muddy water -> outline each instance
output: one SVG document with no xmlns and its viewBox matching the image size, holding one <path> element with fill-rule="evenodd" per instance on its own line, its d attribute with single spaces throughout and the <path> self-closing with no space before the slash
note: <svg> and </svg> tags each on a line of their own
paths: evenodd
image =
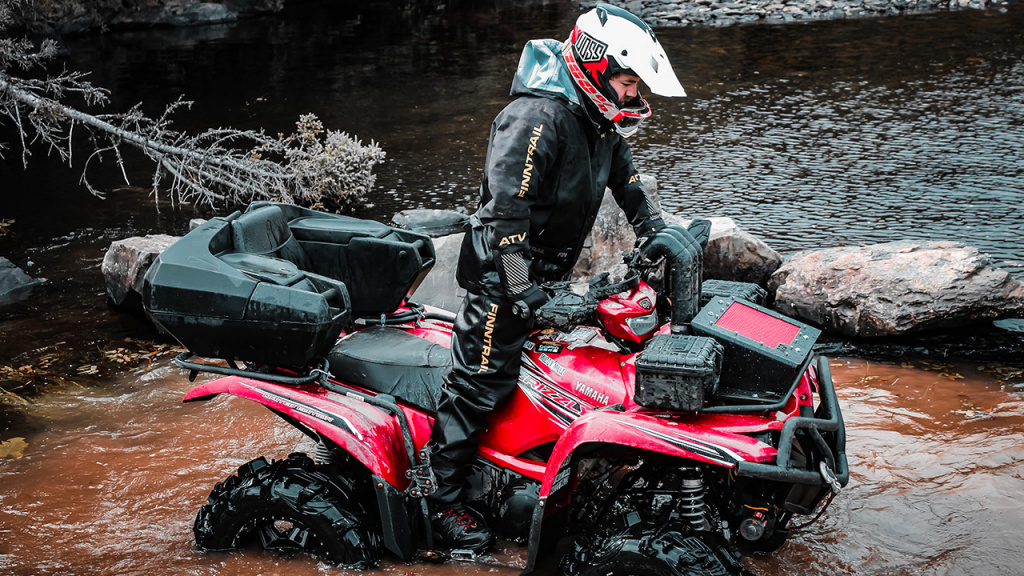
<svg viewBox="0 0 1024 576">
<path fill-rule="evenodd" d="M 0 573 L 21 576 L 49 574 L 102 575 L 163 575 L 347 574 L 306 557 L 281 558 L 253 550 L 229 554 L 203 554 L 192 547 L 191 522 L 212 486 L 244 462 L 258 455 L 283 457 L 297 448 L 310 449 L 300 435 L 257 404 L 226 397 L 202 405 L 179 403 L 189 384 L 178 370 L 165 365 L 143 374 L 123 375 L 107 389 L 48 395 L 33 406 L 25 433 L 29 446 L 21 459 L 0 461 Z M 968 367 L 945 367 L 941 371 L 839 358 L 831 363 L 849 433 L 851 482 L 819 523 L 799 533 L 776 555 L 747 559 L 747 567 L 762 575 L 806 574 L 1019 574 L 1019 538 L 1024 512 L 1024 397 L 1004 390 L 988 376 Z M 371 574 L 471 575 L 516 574 L 525 561 L 524 549 L 505 543 L 485 565 L 408 565 L 391 560 Z M 547 566 L 539 574 L 555 573 Z"/>
</svg>

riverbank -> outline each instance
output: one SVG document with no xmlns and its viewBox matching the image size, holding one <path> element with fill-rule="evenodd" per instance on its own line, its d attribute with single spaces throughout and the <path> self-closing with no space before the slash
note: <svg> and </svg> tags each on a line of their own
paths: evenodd
<svg viewBox="0 0 1024 576">
<path fill-rule="evenodd" d="M 47 36 L 119 29 L 193 26 L 232 22 L 244 17 L 277 12 L 283 8 L 285 0 L 222 0 L 214 3 L 201 0 L 56 0 L 47 2 L 27 2 L 20 6 L 15 6 L 13 28 L 33 34 Z"/>
<path fill-rule="evenodd" d="M 852 18 L 863 18 L 966 9 L 982 9 L 1007 5 L 1009 0 L 684 0 L 606 0 L 611 4 L 624 8 L 639 16 L 653 26 L 683 26 L 700 25 L 723 26 L 751 23 L 782 23 L 812 20 L 828 20 Z M 588 0 L 579 3 L 583 10 L 597 5 L 597 0 Z"/>
<path fill-rule="evenodd" d="M 636 14 L 653 26 L 726 26 L 751 23 L 782 23 L 803 21 L 875 17 L 1006 6 L 1011 0 L 640 0 L 606 0 Z M 297 4 L 301 0 L 222 0 L 213 2 L 200 0 L 56 0 L 43 3 L 27 3 L 16 12 L 14 28 L 42 35 L 55 35 L 126 29 L 193 26 L 232 22 L 245 17 L 280 12 L 287 5 Z M 479 3 L 468 3 L 457 0 L 375 0 L 361 2 L 352 7 L 355 12 L 388 10 L 389 4 L 395 12 L 429 14 L 479 10 Z M 577 9 L 586 10 L 596 5 L 598 0 L 570 0 Z M 519 4 L 548 5 L 552 0 L 531 0 Z M 500 10 L 504 1 L 494 0 L 494 8 Z"/>
</svg>

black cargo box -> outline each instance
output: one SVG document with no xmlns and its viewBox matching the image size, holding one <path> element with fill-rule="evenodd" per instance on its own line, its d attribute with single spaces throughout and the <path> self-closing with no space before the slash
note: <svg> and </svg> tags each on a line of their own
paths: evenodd
<svg viewBox="0 0 1024 576">
<path fill-rule="evenodd" d="M 762 287 L 753 283 L 710 279 L 702 282 L 700 306 L 702 307 L 715 298 L 734 298 L 738 300 L 745 300 L 761 306 L 765 306 L 767 293 Z"/>
<path fill-rule="evenodd" d="M 435 262 L 432 241 L 423 234 L 391 228 L 376 222 L 320 212 L 286 204 L 256 202 L 244 213 L 209 220 L 164 251 L 146 274 L 143 298 L 146 310 L 153 320 L 196 355 L 299 367 L 325 355 L 343 330 L 355 318 L 393 312 L 416 287 Z"/>
<path fill-rule="evenodd" d="M 635 360 L 636 374 L 634 400 L 637 404 L 647 407 L 675 411 L 696 412 L 715 394 L 723 364 L 723 347 L 712 338 L 673 334 L 660 334 L 652 338 Z"/>
<path fill-rule="evenodd" d="M 691 324 L 694 333 L 714 338 L 724 345 L 725 355 L 718 397 L 725 400 L 734 399 L 745 402 L 775 403 L 790 394 L 811 358 L 812 347 L 820 334 L 819 330 L 773 311 L 751 303 L 733 298 L 715 298 L 702 308 Z"/>
</svg>

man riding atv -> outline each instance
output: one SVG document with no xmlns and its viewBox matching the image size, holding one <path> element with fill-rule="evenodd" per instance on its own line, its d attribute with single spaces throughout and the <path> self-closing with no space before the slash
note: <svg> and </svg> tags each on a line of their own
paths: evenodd
<svg viewBox="0 0 1024 576">
<path fill-rule="evenodd" d="M 520 374 L 521 349 L 534 324 L 533 313 L 549 299 L 539 285 L 566 279 L 577 261 L 585 238 L 592 229 L 607 186 L 627 216 L 641 244 L 665 226 L 657 207 L 642 185 L 626 140 L 652 112 L 638 90 L 640 81 L 661 96 L 686 96 L 653 30 L 636 16 L 620 8 L 602 4 L 581 16 L 565 43 L 550 39 L 529 41 L 522 54 L 510 93 L 517 98 L 500 113 L 492 124 L 481 189 L 480 206 L 464 239 L 456 278 L 467 293 L 455 320 L 452 344 L 453 369 L 448 375 L 431 438 L 436 445 L 431 459 L 438 484 L 430 499 L 431 522 L 436 543 L 451 548 L 481 550 L 493 544 L 495 534 L 462 502 L 466 471 L 477 450 L 477 436 L 487 425 L 487 414 L 515 391 Z"/>
</svg>

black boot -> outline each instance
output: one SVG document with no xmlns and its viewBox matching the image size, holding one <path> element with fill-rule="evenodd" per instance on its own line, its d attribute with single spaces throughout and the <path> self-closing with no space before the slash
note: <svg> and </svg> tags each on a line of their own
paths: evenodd
<svg viewBox="0 0 1024 576">
<path fill-rule="evenodd" d="M 448 549 L 465 549 L 477 552 L 483 551 L 494 543 L 495 539 L 493 531 L 473 512 L 459 503 L 452 504 L 436 503 L 429 503 L 431 525 L 436 545 Z"/>
</svg>

